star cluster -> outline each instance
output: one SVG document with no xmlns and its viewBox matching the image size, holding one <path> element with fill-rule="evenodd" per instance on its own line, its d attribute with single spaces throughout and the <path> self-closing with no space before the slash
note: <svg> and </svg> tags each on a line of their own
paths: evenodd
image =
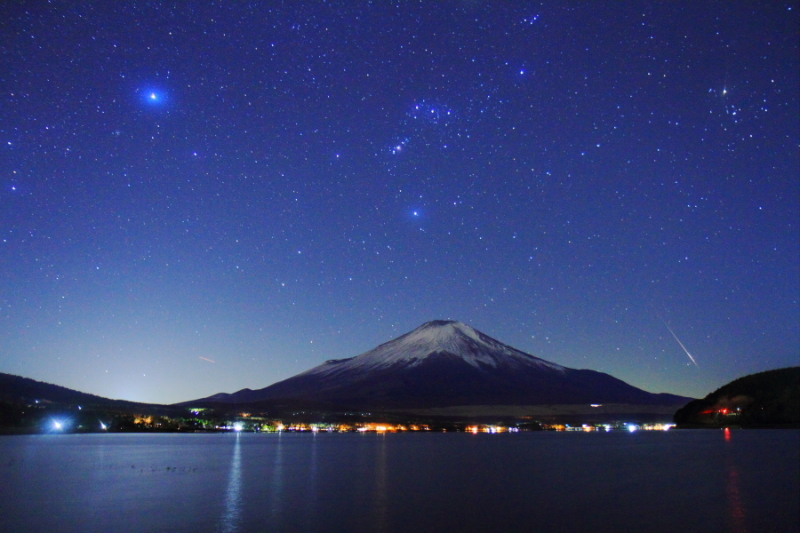
<svg viewBox="0 0 800 533">
<path fill-rule="evenodd" d="M 562 365 L 601 370 L 648 390 L 699 396 L 742 374 L 800 363 L 799 206 L 800 84 L 798 3 L 686 3 L 544 4 L 410 1 L 397 4 L 365 2 L 168 5 L 160 3 L 10 3 L 2 8 L 4 24 L 0 74 L 0 370 L 111 397 L 154 402 L 179 401 L 247 387 L 260 388 L 329 359 L 354 356 L 431 319 L 459 319 L 513 346 Z M 693 366 L 669 329 L 698 361 Z"/>
</svg>

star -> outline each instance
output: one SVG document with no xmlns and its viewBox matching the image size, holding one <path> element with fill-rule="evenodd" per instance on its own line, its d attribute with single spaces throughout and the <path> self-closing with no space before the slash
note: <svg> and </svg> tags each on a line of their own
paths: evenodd
<svg viewBox="0 0 800 533">
<path fill-rule="evenodd" d="M 167 103 L 166 94 L 162 91 L 157 88 L 146 88 L 140 90 L 139 97 L 142 102 L 150 106 L 157 106 L 159 107 Z"/>
<path fill-rule="evenodd" d="M 0 332 L 0 371 L 53 380 L 112 397 L 171 403 L 201 397 L 220 386 L 213 372 L 175 383 L 168 376 L 191 370 L 198 344 L 180 331 L 201 331 L 232 370 L 225 383 L 267 385 L 322 362 L 298 342 L 310 326 L 322 332 L 332 357 L 351 357 L 365 347 L 361 340 L 400 333 L 441 315 L 465 319 L 520 348 L 564 364 L 608 370 L 603 352 L 617 353 L 613 363 L 634 385 L 697 397 L 741 375 L 792 364 L 800 345 L 794 332 L 798 283 L 791 249 L 798 239 L 798 196 L 789 194 L 796 174 L 796 42 L 784 3 L 766 3 L 757 10 L 758 24 L 746 24 L 753 8 L 735 2 L 721 11 L 703 2 L 659 7 L 658 19 L 681 35 L 681 46 L 661 37 L 640 9 L 623 2 L 612 11 L 625 25 L 594 24 L 597 10 L 563 12 L 558 7 L 510 1 L 501 9 L 432 10 L 414 2 L 380 9 L 380 47 L 368 23 L 336 28 L 360 12 L 347 3 L 296 3 L 269 16 L 283 29 L 264 33 L 257 3 L 232 3 L 223 15 L 187 17 L 172 5 L 155 13 L 140 2 L 96 2 L 86 32 L 74 32 L 74 12 L 62 3 L 26 15 L 10 42 L 14 83 L 2 95 L 6 113 L 0 113 L 0 249 L 15 260 L 5 266 Z M 670 334 L 648 308 L 654 304 L 692 349 L 715 363 L 683 375 L 688 359 L 674 340 L 667 360 L 658 337 Z M 84 347 L 113 348 L 108 383 L 93 379 Z M 81 48 L 80 59 L 54 84 L 43 73 L 61 65 L 59 50 Z M 138 388 L 128 362 L 132 357 L 145 362 L 154 388 Z M 582 37 L 530 48 L 526 43 L 554 38 L 572 26 L 584 28 Z M 86 36 L 113 26 L 98 46 L 84 47 Z M 704 332 L 738 340 L 735 347 L 716 344 Z M 717 20 L 714 31 L 697 31 L 698 20 Z M 657 354 L 661 370 L 641 364 L 647 354 Z M 601 60 L 597 57 L 624 57 L 626 68 Z M 157 308 L 135 295 L 157 293 Z M 278 355 L 261 359 L 263 340 Z M 60 291 L 89 295 L 70 302 Z M 446 298 L 438 290 L 445 275 L 449 278 Z M 635 339 L 619 332 L 636 324 Z M 493 29 L 473 38 L 476 25 Z M 216 327 L 206 326 L 211 304 Z M 621 300 L 635 309 L 613 308 Z"/>
</svg>

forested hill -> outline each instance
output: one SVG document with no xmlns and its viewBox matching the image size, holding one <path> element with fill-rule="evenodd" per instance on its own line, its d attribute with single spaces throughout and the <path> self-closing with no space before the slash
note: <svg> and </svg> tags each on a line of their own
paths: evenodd
<svg viewBox="0 0 800 533">
<path fill-rule="evenodd" d="M 749 375 L 736 379 L 701 399 L 692 401 L 676 412 L 674 419 L 678 427 L 723 427 L 730 426 L 753 427 L 800 427 L 800 367 L 789 367 Z"/>
<path fill-rule="evenodd" d="M 174 411 L 175 407 L 110 399 L 23 377 L 4 373 L 0 373 L 0 403 L 8 405 L 40 404 L 70 406 L 80 405 L 84 407 L 130 410 L 137 412 L 147 412 Z"/>
</svg>

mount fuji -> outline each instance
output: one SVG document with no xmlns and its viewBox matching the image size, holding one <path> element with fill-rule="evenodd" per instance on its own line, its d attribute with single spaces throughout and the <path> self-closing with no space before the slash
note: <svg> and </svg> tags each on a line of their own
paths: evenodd
<svg viewBox="0 0 800 533">
<path fill-rule="evenodd" d="M 437 320 L 426 323 L 414 330 L 358 356 L 346 359 L 330 360 L 295 376 L 258 390 L 244 389 L 232 394 L 221 393 L 189 403 L 240 404 L 282 404 L 326 409 L 379 410 L 425 409 L 460 406 L 488 406 L 622 404 L 641 406 L 682 406 L 692 399 L 670 394 L 653 394 L 637 388 L 607 374 L 590 370 L 571 369 L 530 355 L 500 342 L 461 322 Z"/>
</svg>

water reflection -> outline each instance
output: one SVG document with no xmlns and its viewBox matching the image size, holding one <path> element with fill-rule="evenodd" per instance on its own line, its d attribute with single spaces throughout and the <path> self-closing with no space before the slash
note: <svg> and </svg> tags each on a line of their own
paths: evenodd
<svg viewBox="0 0 800 533">
<path fill-rule="evenodd" d="M 234 448 L 227 488 L 224 512 L 223 516 L 221 520 L 220 529 L 221 533 L 234 533 L 239 531 L 241 504 L 241 481 L 240 448 L 240 434 L 236 433 Z"/>
<path fill-rule="evenodd" d="M 0 438 L 0 531 L 84 533 L 90 531 L 125 533 L 155 531 L 388 533 L 398 531 L 518 532 L 539 529 L 553 533 L 638 531 L 673 533 L 797 531 L 800 487 L 800 432 L 796 431 L 706 431 L 669 433 L 630 444 L 630 434 L 576 435 L 537 432 L 476 442 L 474 435 L 317 435 L 240 435 L 238 443 L 234 434 L 25 436 Z M 536 499 L 534 516 L 526 507 Z"/>
<path fill-rule="evenodd" d="M 308 495 L 306 499 L 306 531 L 314 531 L 314 526 L 317 522 L 318 497 L 317 496 L 317 446 L 318 434 L 314 431 L 311 438 L 310 458 L 308 470 L 308 483 L 307 487 Z"/>
<path fill-rule="evenodd" d="M 727 448 L 726 475 L 726 491 L 728 502 L 732 531 L 735 533 L 747 533 L 744 509 L 741 496 L 741 484 L 738 470 L 733 459 L 730 455 L 732 450 Z M 726 443 L 730 443 L 732 439 L 730 428 L 724 428 L 724 436 Z"/>
<path fill-rule="evenodd" d="M 377 435 L 378 440 L 377 451 L 375 458 L 375 490 L 374 494 L 375 532 L 382 533 L 389 531 L 388 520 L 388 508 L 389 504 L 387 490 L 387 453 L 386 444 L 387 438 L 385 432 Z"/>
<path fill-rule="evenodd" d="M 282 497 L 283 485 L 283 471 L 282 448 L 282 433 L 280 430 L 275 437 L 277 441 L 275 450 L 273 470 L 271 478 L 272 482 L 271 493 L 271 521 L 276 524 L 281 524 L 281 514 L 283 503 Z"/>
</svg>

